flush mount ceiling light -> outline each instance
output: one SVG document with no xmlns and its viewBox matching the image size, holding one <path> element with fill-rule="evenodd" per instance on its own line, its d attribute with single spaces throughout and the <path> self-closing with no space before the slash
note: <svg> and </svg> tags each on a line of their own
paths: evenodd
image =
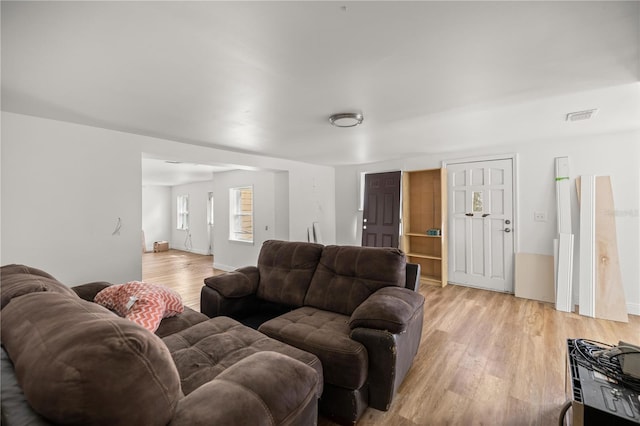
<svg viewBox="0 0 640 426">
<path fill-rule="evenodd" d="M 572 122 L 574 121 L 587 120 L 593 117 L 598 111 L 598 109 L 590 109 L 592 110 L 587 110 L 569 113 L 566 116 L 566 121 Z"/>
<path fill-rule="evenodd" d="M 363 120 L 363 115 L 360 113 L 340 113 L 338 114 L 334 114 L 329 117 L 329 121 L 333 126 L 340 127 L 354 127 L 361 124 Z"/>
</svg>

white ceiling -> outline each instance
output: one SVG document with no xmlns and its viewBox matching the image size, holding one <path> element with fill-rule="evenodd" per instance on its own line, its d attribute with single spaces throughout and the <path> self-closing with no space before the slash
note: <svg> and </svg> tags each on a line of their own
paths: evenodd
<svg viewBox="0 0 640 426">
<path fill-rule="evenodd" d="M 416 155 L 634 129 L 640 128 L 640 2 L 396 2 L 310 2 L 55 2 L 2 2 L 2 110 L 16 112 L 196 144 L 329 165 L 364 163 Z M 328 125 L 329 114 L 347 111 L 363 112 L 365 121 L 358 128 L 340 129 Z M 565 113 L 598 107 L 599 113 L 590 121 L 566 123 Z"/>
</svg>

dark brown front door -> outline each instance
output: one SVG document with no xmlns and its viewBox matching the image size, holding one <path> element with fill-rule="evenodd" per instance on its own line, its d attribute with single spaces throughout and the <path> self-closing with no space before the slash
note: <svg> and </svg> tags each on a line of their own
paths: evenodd
<svg viewBox="0 0 640 426">
<path fill-rule="evenodd" d="M 398 247 L 400 215 L 400 192 L 401 172 L 391 172 L 365 175 L 365 185 L 363 219 L 362 240 L 362 246 L 379 247 Z"/>
</svg>

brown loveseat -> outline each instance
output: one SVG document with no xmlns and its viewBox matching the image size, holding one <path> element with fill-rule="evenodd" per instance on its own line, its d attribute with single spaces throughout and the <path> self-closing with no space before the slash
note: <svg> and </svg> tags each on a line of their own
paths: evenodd
<svg viewBox="0 0 640 426">
<path fill-rule="evenodd" d="M 317 423 L 317 399 L 322 392 L 322 367 L 316 356 L 274 340 L 229 318 L 223 317 L 213 319 L 187 308 L 183 314 L 163 320 L 156 334 L 90 301 L 107 283 L 95 283 L 69 288 L 41 270 L 21 265 L 10 265 L 1 267 L 2 424 L 7 426 L 64 424 L 87 425 L 269 425 L 311 425 Z"/>
<path fill-rule="evenodd" d="M 256 267 L 244 267 L 228 273 L 207 278 L 201 293 L 201 311 L 211 317 L 227 315 L 252 326 L 268 336 L 317 355 L 322 362 L 325 382 L 319 409 L 322 414 L 344 423 L 355 423 L 367 406 L 386 411 L 411 365 L 420 343 L 423 320 L 424 297 L 415 291 L 419 270 L 416 265 L 407 266 L 405 255 L 398 249 L 343 246 L 324 246 L 319 244 L 270 240 L 263 243 Z"/>
</svg>

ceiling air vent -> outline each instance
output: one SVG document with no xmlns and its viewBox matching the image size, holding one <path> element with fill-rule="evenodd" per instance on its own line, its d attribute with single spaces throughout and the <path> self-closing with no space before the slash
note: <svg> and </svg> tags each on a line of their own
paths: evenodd
<svg viewBox="0 0 640 426">
<path fill-rule="evenodd" d="M 585 120 L 587 120 L 591 118 L 597 113 L 598 109 L 590 109 L 592 110 L 587 110 L 575 112 L 568 113 L 566 116 L 566 121 L 571 122 Z"/>
</svg>

